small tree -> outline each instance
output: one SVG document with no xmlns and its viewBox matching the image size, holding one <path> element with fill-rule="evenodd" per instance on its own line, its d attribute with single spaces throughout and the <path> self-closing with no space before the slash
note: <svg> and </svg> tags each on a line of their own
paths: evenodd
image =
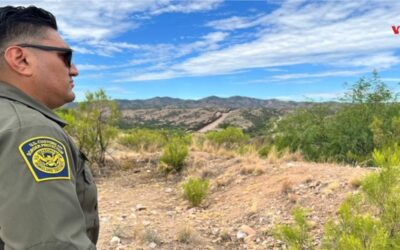
<svg viewBox="0 0 400 250">
<path fill-rule="evenodd" d="M 116 137 L 117 133 L 116 125 L 120 116 L 116 102 L 110 100 L 106 95 L 104 90 L 101 89 L 93 93 L 88 92 L 84 101 L 79 104 L 78 108 L 58 113 L 62 118 L 66 120 L 69 125 L 65 128 L 71 136 L 76 139 L 78 147 L 86 154 L 90 161 L 95 162 L 101 167 L 104 167 L 105 163 L 105 155 L 110 143 L 112 139 Z"/>
</svg>

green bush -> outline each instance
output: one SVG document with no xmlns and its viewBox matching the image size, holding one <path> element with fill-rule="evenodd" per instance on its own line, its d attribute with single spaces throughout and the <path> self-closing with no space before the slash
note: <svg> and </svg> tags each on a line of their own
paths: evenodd
<svg viewBox="0 0 400 250">
<path fill-rule="evenodd" d="M 289 248 L 294 250 L 307 249 L 313 249 L 311 242 L 311 238 L 309 234 L 310 226 L 307 221 L 307 217 L 306 212 L 304 209 L 298 207 L 292 210 L 292 215 L 294 219 L 294 224 L 290 225 L 279 225 L 275 227 L 274 232 L 274 236 L 285 243 Z"/>
<path fill-rule="evenodd" d="M 340 207 L 338 215 L 338 223 L 331 220 L 326 224 L 324 234 L 322 249 L 337 249 L 341 250 L 354 249 L 388 249 L 388 236 L 382 222 L 366 211 L 362 211 L 362 196 L 355 196 L 346 200 Z"/>
<path fill-rule="evenodd" d="M 381 150 L 374 150 L 373 157 L 375 164 L 381 167 L 380 171 L 370 174 L 362 180 L 360 192 L 352 195 L 340 206 L 338 213 L 337 218 L 329 220 L 326 224 L 322 242 L 321 249 L 337 249 L 341 250 L 354 249 L 366 250 L 396 249 L 400 249 L 400 148 L 396 143 L 394 146 L 385 148 Z M 288 226 L 277 226 L 275 236 L 286 243 L 292 249 L 310 249 L 308 233 L 310 228 L 305 220 L 305 215 L 301 211 L 294 214 L 295 224 Z"/>
<path fill-rule="evenodd" d="M 309 108 L 299 109 L 281 119 L 277 124 L 274 131 L 275 137 L 275 144 L 279 152 L 287 148 L 292 152 L 299 150 L 301 150 L 306 160 L 319 161 L 326 161 L 328 157 L 326 146 L 329 146 L 327 122 L 332 111 L 327 104 L 316 104 Z"/>
<path fill-rule="evenodd" d="M 384 83 L 380 80 L 378 75 L 375 71 L 370 79 L 362 78 L 349 89 L 340 105 L 330 104 L 316 104 L 311 107 L 297 110 L 285 116 L 277 122 L 272 136 L 279 151 L 287 147 L 293 152 L 300 149 L 306 160 L 317 161 L 334 161 L 362 165 L 373 165 L 372 155 L 374 148 L 380 148 L 391 145 L 400 140 L 400 104 L 396 102 L 396 94 L 388 89 Z"/>
<path fill-rule="evenodd" d="M 219 147 L 223 147 L 227 149 L 236 149 L 243 145 L 247 142 L 249 141 L 249 136 L 245 134 L 244 133 L 242 129 L 233 127 L 228 127 L 219 131 L 212 131 L 208 133 L 207 134 L 207 138 L 210 142 Z"/>
<path fill-rule="evenodd" d="M 162 149 L 168 142 L 174 138 L 181 138 L 182 143 L 189 144 L 191 143 L 191 135 L 177 130 L 152 129 L 144 128 L 136 128 L 134 129 L 128 130 L 125 134 L 120 137 L 119 142 L 124 145 L 136 151 L 144 150 L 147 151 L 156 151 Z"/>
<path fill-rule="evenodd" d="M 330 222 L 326 226 L 323 245 L 325 249 L 399 249 L 400 245 L 400 148 L 396 145 L 380 150 L 374 150 L 373 157 L 375 164 L 381 167 L 380 172 L 370 174 L 362 180 L 361 189 L 360 193 L 349 198 L 342 205 L 339 211 L 339 219 L 338 223 Z"/>
<path fill-rule="evenodd" d="M 133 129 L 119 139 L 120 143 L 136 151 L 145 150 L 145 151 L 161 149 L 165 145 L 167 141 L 167 137 L 165 136 L 165 132 L 161 130 L 141 129 Z"/>
<path fill-rule="evenodd" d="M 190 140 L 186 137 L 182 138 L 176 137 L 174 137 L 170 139 L 170 140 L 164 147 L 162 156 L 160 158 L 160 162 L 164 165 L 161 165 L 164 172 L 168 173 L 172 171 L 180 172 L 182 169 L 185 160 L 188 154 L 188 140 Z"/>
<path fill-rule="evenodd" d="M 201 205 L 200 204 L 207 193 L 208 192 L 209 184 L 208 180 L 204 180 L 199 178 L 195 179 L 190 179 L 182 185 L 183 193 L 184 198 L 188 200 L 193 206 L 196 206 Z"/>
</svg>

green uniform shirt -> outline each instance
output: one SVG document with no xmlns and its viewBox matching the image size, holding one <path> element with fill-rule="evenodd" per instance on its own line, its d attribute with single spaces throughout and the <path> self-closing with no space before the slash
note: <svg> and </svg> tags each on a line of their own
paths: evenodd
<svg viewBox="0 0 400 250">
<path fill-rule="evenodd" d="M 95 249 L 99 231 L 99 221 L 97 207 L 97 190 L 91 172 L 85 164 L 86 158 L 77 148 L 71 139 L 61 128 L 67 124 L 54 114 L 51 110 L 35 101 L 18 89 L 7 84 L 0 83 L 0 250 L 20 250 L 24 249 L 35 250 L 78 250 Z"/>
</svg>

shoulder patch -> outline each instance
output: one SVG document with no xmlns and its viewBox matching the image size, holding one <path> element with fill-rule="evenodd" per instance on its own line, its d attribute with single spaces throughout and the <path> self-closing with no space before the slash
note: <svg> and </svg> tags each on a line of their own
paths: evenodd
<svg viewBox="0 0 400 250">
<path fill-rule="evenodd" d="M 27 165 L 33 175 L 34 179 L 38 182 L 50 180 L 66 179 L 70 179 L 70 170 L 68 158 L 66 149 L 64 145 L 59 141 L 53 138 L 49 137 L 35 137 L 28 140 L 19 145 L 19 150 Z"/>
</svg>

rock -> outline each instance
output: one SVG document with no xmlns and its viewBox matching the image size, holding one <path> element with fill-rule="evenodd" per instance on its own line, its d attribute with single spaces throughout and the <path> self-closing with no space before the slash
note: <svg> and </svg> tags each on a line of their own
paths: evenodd
<svg viewBox="0 0 400 250">
<path fill-rule="evenodd" d="M 213 235 L 217 235 L 219 231 L 219 229 L 217 228 L 211 228 L 211 231 Z"/>
<path fill-rule="evenodd" d="M 294 167 L 297 165 L 293 162 L 288 162 L 286 165 L 289 167 Z"/>
<path fill-rule="evenodd" d="M 118 246 L 121 242 L 120 238 L 116 236 L 113 236 L 110 242 L 111 245 L 114 246 Z"/>
<path fill-rule="evenodd" d="M 147 226 L 151 224 L 152 223 L 148 221 L 144 221 L 141 223 L 145 226 Z"/>
<path fill-rule="evenodd" d="M 238 240 L 241 240 L 247 237 L 246 233 L 243 232 L 239 230 L 237 233 L 237 235 L 236 235 Z"/>
<path fill-rule="evenodd" d="M 246 225 L 242 225 L 240 229 L 242 231 L 245 233 L 246 233 L 246 235 L 250 236 L 254 236 L 256 233 L 256 231 L 250 227 Z"/>
<path fill-rule="evenodd" d="M 193 214 L 197 212 L 197 209 L 196 208 L 192 208 L 188 210 L 189 215 L 190 214 Z"/>
<path fill-rule="evenodd" d="M 110 220 L 110 218 L 108 217 L 100 217 L 100 221 L 103 223 L 109 222 Z"/>
<path fill-rule="evenodd" d="M 136 211 L 146 210 L 147 208 L 141 204 L 137 204 L 135 210 L 136 208 Z"/>
<path fill-rule="evenodd" d="M 149 244 L 149 248 L 152 249 L 156 248 L 157 246 L 158 245 L 154 242 L 152 242 Z"/>
<path fill-rule="evenodd" d="M 172 216 L 176 214 L 176 212 L 174 211 L 167 211 L 166 213 L 167 215 Z"/>
<path fill-rule="evenodd" d="M 165 191 L 167 193 L 171 193 L 173 191 L 172 188 L 166 188 Z"/>
</svg>

